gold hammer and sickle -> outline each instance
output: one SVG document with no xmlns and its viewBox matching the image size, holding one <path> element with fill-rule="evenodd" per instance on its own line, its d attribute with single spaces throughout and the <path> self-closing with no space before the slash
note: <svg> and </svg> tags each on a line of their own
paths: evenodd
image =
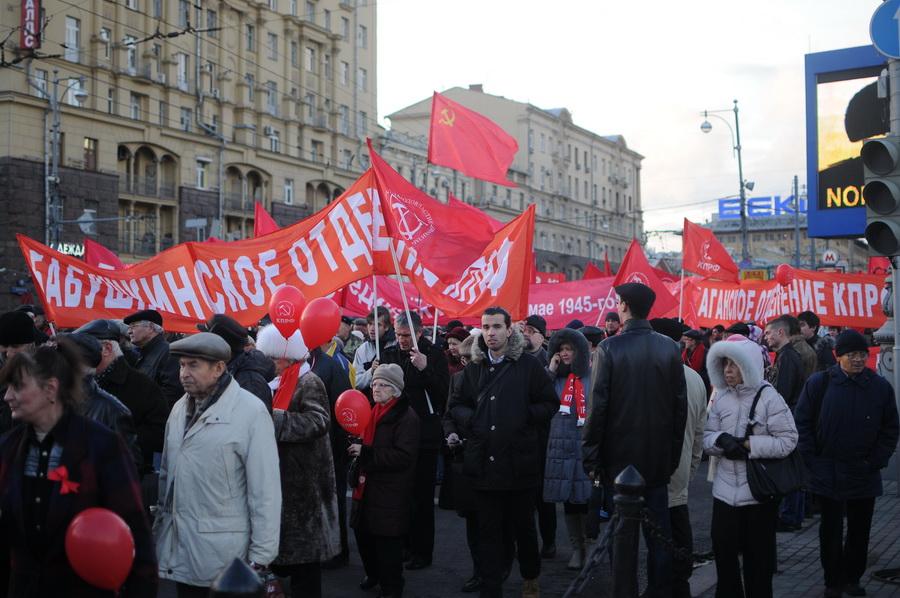
<svg viewBox="0 0 900 598">
<path fill-rule="evenodd" d="M 441 109 L 441 118 L 438 123 L 451 127 L 454 126 L 455 116 L 454 112 L 447 108 Z"/>
</svg>

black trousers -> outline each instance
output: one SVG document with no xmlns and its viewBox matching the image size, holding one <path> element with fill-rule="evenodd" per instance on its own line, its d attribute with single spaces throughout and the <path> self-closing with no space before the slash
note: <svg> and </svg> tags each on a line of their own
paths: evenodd
<svg viewBox="0 0 900 598">
<path fill-rule="evenodd" d="M 685 550 L 689 553 L 693 554 L 693 542 L 688 505 L 669 507 L 669 513 L 671 525 L 672 539 L 675 545 Z M 690 598 L 691 594 L 689 580 L 691 576 L 693 567 L 692 558 L 686 559 L 681 558 L 673 553 L 672 598 Z"/>
<path fill-rule="evenodd" d="M 777 522 L 778 503 L 774 502 L 740 507 L 733 507 L 717 499 L 714 500 L 711 533 L 717 573 L 716 598 L 773 598 L 772 582 L 775 568 L 775 537 Z M 743 576 L 739 559 L 740 554 L 743 558 Z"/>
<path fill-rule="evenodd" d="M 534 489 L 518 491 L 476 491 L 478 510 L 480 560 L 483 581 L 481 597 L 502 597 L 502 577 L 506 564 L 505 551 L 504 529 L 512 529 L 516 542 L 521 576 L 525 579 L 533 579 L 539 577 L 541 565 L 535 523 L 535 512 Z"/>
<path fill-rule="evenodd" d="M 858 584 L 866 568 L 871 525 L 874 510 L 875 498 L 838 501 L 817 495 L 821 510 L 821 518 L 819 531 L 820 545 L 820 557 L 824 573 L 826 586 L 830 588 L 840 588 L 847 584 Z M 847 522 L 846 538 L 844 538 L 844 517 Z"/>
<path fill-rule="evenodd" d="M 411 509 L 411 521 L 408 542 L 409 549 L 413 556 L 431 561 L 434 547 L 434 532 L 435 528 L 434 517 L 435 475 L 439 451 L 435 449 L 420 449 L 417 457 Z"/>
<path fill-rule="evenodd" d="M 467 511 L 461 514 L 465 518 L 466 530 L 466 538 L 473 565 L 473 576 L 478 577 L 484 577 L 480 563 L 480 557 L 479 528 L 478 515 L 476 511 Z M 513 529 L 508 521 L 503 530 L 504 556 L 503 564 L 504 570 L 510 568 L 512 562 L 515 558 L 515 545 Z"/>
<path fill-rule="evenodd" d="M 402 573 L 403 564 L 402 560 L 403 540 L 402 536 L 378 536 L 357 528 L 355 532 L 358 547 L 363 564 L 366 576 L 379 582 L 382 594 L 398 594 L 402 591 L 404 584 Z"/>
<path fill-rule="evenodd" d="M 290 593 L 286 594 L 291 598 L 322 598 L 322 585 L 321 564 L 317 562 L 291 565 L 271 565 L 272 572 L 281 577 L 290 577 Z"/>
<path fill-rule="evenodd" d="M 208 598 L 210 589 L 207 587 L 200 587 L 182 583 L 176 581 L 176 592 L 177 598 Z"/>
<path fill-rule="evenodd" d="M 335 482 L 338 504 L 341 550 L 341 555 L 348 555 L 349 551 L 347 521 L 347 500 L 349 459 L 346 450 L 346 446 L 336 446 L 332 444 L 332 451 L 335 475 Z"/>
<path fill-rule="evenodd" d="M 544 546 L 556 545 L 557 522 L 556 503 L 548 502 L 543 501 L 542 487 L 538 489 L 536 499 L 536 507 L 539 530 L 543 547 Z"/>
</svg>

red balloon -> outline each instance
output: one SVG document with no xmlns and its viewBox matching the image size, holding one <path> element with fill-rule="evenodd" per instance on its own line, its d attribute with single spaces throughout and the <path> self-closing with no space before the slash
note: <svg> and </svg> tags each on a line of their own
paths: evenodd
<svg viewBox="0 0 900 598">
<path fill-rule="evenodd" d="M 778 283 L 783 286 L 788 286 L 794 281 L 794 270 L 789 264 L 781 264 L 776 268 L 775 277 Z"/>
<path fill-rule="evenodd" d="M 130 573 L 135 554 L 134 540 L 130 528 L 119 515 L 105 508 L 89 508 L 77 514 L 68 526 L 65 538 L 65 549 L 69 562 L 76 573 L 86 582 L 96 587 L 117 592 Z"/>
<path fill-rule="evenodd" d="M 340 394 L 335 404 L 335 417 L 340 426 L 351 435 L 358 436 L 362 435 L 371 417 L 371 407 L 366 396 L 359 390 L 351 389 Z"/>
<path fill-rule="evenodd" d="M 310 350 L 331 340 L 338 331 L 341 318 L 341 311 L 338 305 L 332 300 L 324 296 L 311 301 L 303 311 L 300 321 L 300 330 L 306 345 Z"/>
<path fill-rule="evenodd" d="M 303 293 L 296 287 L 289 285 L 283 285 L 276 290 L 270 299 L 268 313 L 272 322 L 284 338 L 289 338 L 299 327 L 301 315 L 307 305 L 307 301 Z"/>
</svg>

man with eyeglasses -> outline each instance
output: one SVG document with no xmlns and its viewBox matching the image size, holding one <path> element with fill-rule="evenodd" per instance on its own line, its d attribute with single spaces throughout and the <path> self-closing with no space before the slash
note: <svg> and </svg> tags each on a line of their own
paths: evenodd
<svg viewBox="0 0 900 598">
<path fill-rule="evenodd" d="M 168 343 L 165 337 L 163 327 L 163 320 L 161 314 L 155 310 L 150 309 L 136 312 L 124 318 L 123 322 L 127 325 L 130 339 L 140 352 L 140 356 L 135 367 L 154 381 L 160 387 L 169 409 L 185 394 L 179 379 L 179 364 L 178 360 L 170 356 Z"/>
<path fill-rule="evenodd" d="M 808 488 L 816 496 L 821 509 L 820 534 L 820 551 L 827 597 L 867 595 L 859 583 L 865 570 L 875 498 L 883 493 L 880 470 L 887 466 L 897 444 L 900 428 L 893 390 L 886 380 L 867 367 L 868 344 L 860 333 L 848 328 L 837 336 L 835 351 L 838 363 L 827 370 L 813 374 L 804 386 L 795 411 L 795 419 L 799 435 L 798 448 L 810 473 Z M 846 538 L 843 532 L 845 516 L 847 523 Z"/>
</svg>

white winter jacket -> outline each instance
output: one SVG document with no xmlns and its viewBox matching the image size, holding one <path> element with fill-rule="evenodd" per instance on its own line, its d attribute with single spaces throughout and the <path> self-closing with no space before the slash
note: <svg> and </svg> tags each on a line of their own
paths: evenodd
<svg viewBox="0 0 900 598">
<path fill-rule="evenodd" d="M 738 438 L 744 438 L 753 401 L 760 387 L 765 384 L 756 409 L 753 433 L 750 437 L 750 459 L 787 457 L 797 445 L 798 435 L 792 414 L 781 395 L 763 380 L 763 370 L 759 355 L 758 345 L 748 340 L 730 340 L 714 343 L 707 356 L 707 368 L 714 390 L 704 434 L 703 446 L 706 453 L 719 458 L 713 483 L 713 497 L 732 506 L 742 506 L 756 504 L 748 485 L 746 461 L 734 461 L 724 457 L 720 448 L 714 443 L 722 433 L 729 433 Z M 741 370 L 744 383 L 736 386 L 726 386 L 723 370 L 725 357 L 732 359 Z"/>
<path fill-rule="evenodd" d="M 185 435 L 187 394 L 173 406 L 166 426 L 165 443 L 159 477 L 159 506 L 154 525 L 160 577 L 197 586 L 209 586 L 215 577 L 236 557 L 265 565 L 274 560 L 278 553 L 281 513 L 281 491 L 278 454 L 272 418 L 261 401 L 232 380 L 218 400 L 203 413 Z"/>
</svg>

